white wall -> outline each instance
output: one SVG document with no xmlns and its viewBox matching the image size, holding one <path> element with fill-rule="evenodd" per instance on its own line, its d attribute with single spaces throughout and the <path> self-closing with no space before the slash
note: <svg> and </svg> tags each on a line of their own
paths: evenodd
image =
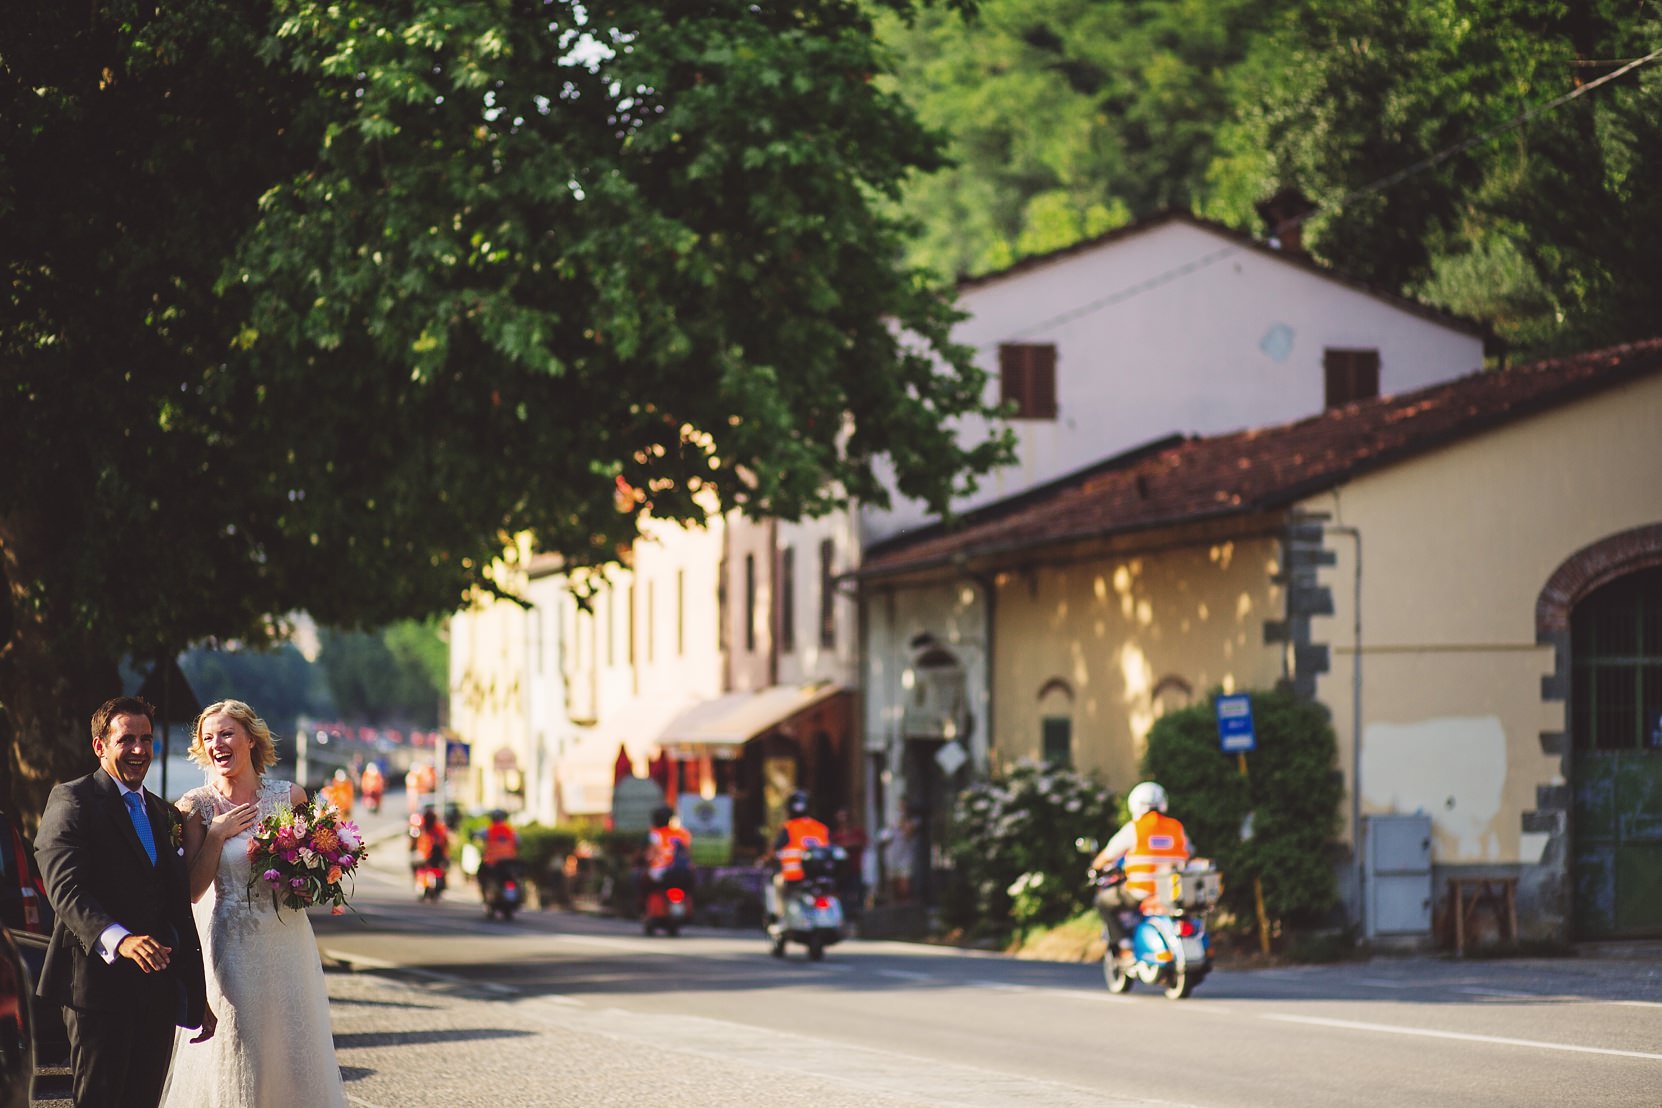
<svg viewBox="0 0 1662 1108">
<path fill-rule="evenodd" d="M 1056 344 L 1057 420 L 1012 422 L 1020 440 L 1018 464 L 987 478 L 979 492 L 956 506 L 961 510 L 1011 495 L 1171 433 L 1214 434 L 1315 416 L 1324 409 L 1323 350 L 1335 347 L 1379 350 L 1381 393 L 1403 392 L 1468 373 L 1483 365 L 1481 336 L 1442 322 L 1185 219 L 1176 217 L 1098 246 L 969 286 L 960 295 L 960 305 L 969 315 L 952 338 L 976 349 L 978 363 L 989 372 L 988 400 L 998 401 L 998 345 L 1007 342 Z M 892 513 L 868 512 L 868 539 L 877 540 L 928 522 L 921 504 L 901 502 Z M 971 441 L 985 437 L 986 424 L 966 421 L 961 432 Z M 1271 339 L 1282 334 L 1290 341 L 1279 360 Z"/>
</svg>

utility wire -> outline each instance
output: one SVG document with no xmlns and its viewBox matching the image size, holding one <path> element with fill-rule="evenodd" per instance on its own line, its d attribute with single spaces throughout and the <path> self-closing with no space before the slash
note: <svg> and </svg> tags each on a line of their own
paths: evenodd
<svg viewBox="0 0 1662 1108">
<path fill-rule="evenodd" d="M 1346 204 L 1392 187 L 1463 152 L 1513 130 L 1649 63 L 1662 56 L 1662 47 L 1646 55 L 1629 60 L 1619 68 L 1535 107 L 1530 108 L 1489 130 L 1449 146 L 1410 165 L 1351 191 L 1338 198 L 1279 224 L 1276 231 L 1298 227 L 1317 214 L 1340 209 Z M 990 350 L 1002 342 L 1043 332 L 1127 300 L 1195 273 L 1246 249 L 1239 245 L 1231 245 L 1065 312 L 1008 334 L 1007 338 L 981 344 L 977 350 Z"/>
</svg>

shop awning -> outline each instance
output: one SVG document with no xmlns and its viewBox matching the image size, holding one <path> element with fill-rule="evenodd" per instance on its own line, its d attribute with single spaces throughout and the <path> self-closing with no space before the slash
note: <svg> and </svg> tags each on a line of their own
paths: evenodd
<svg viewBox="0 0 1662 1108">
<path fill-rule="evenodd" d="M 692 758 L 707 754 L 717 758 L 737 758 L 744 743 L 757 736 L 786 724 L 791 718 L 846 690 L 835 682 L 817 682 L 803 685 L 777 685 L 758 690 L 730 693 L 692 706 L 675 717 L 658 737 L 657 744 L 675 758 Z"/>
</svg>

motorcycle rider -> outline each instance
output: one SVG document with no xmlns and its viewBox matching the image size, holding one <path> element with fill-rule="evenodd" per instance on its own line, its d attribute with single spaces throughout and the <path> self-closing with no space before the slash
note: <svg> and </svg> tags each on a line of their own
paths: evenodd
<svg viewBox="0 0 1662 1108">
<path fill-rule="evenodd" d="M 1090 862 L 1091 869 L 1099 873 L 1120 862 L 1123 866 L 1124 880 L 1099 889 L 1094 903 L 1120 960 L 1129 960 L 1133 957 L 1126 931 L 1118 916 L 1122 910 L 1139 908 L 1144 900 L 1155 894 L 1154 876 L 1161 867 L 1182 865 L 1192 854 L 1191 844 L 1181 822 L 1166 814 L 1168 800 L 1164 789 L 1157 782 L 1145 781 L 1137 784 L 1126 798 L 1131 820 L 1122 826 Z"/>
<path fill-rule="evenodd" d="M 411 857 L 411 865 L 413 874 L 424 868 L 437 869 L 442 875 L 447 873 L 450 862 L 450 836 L 448 828 L 432 806 L 427 806 L 423 811 L 418 825 L 412 829 L 413 843 Z"/>
<path fill-rule="evenodd" d="M 501 876 L 499 867 L 516 861 L 518 857 L 519 840 L 516 830 L 508 823 L 507 812 L 498 808 L 490 813 L 490 823 L 481 834 L 483 842 L 478 878 L 482 888 Z"/>
<path fill-rule="evenodd" d="M 645 886 L 642 892 L 650 892 L 663 885 L 665 877 L 673 871 L 691 869 L 691 834 L 683 826 L 677 813 L 668 805 L 656 807 L 652 815 L 653 826 L 647 835 Z"/>
<path fill-rule="evenodd" d="M 761 860 L 777 859 L 778 866 L 769 888 L 770 898 L 767 911 L 772 919 L 782 918 L 788 887 L 804 880 L 803 857 L 808 846 L 830 846 L 830 833 L 825 824 L 809 816 L 810 797 L 804 790 L 796 790 L 786 800 L 787 818 L 777 834 L 770 850 Z"/>
</svg>

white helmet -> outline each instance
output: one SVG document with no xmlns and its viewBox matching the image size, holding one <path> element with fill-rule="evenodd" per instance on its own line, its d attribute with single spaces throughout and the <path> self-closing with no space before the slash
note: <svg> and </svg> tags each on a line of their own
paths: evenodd
<svg viewBox="0 0 1662 1108">
<path fill-rule="evenodd" d="M 1164 813 L 1167 808 L 1167 796 L 1164 789 L 1156 782 L 1146 781 L 1136 785 L 1131 791 L 1127 799 L 1128 808 L 1133 819 L 1140 818 L 1152 809 Z"/>
</svg>

